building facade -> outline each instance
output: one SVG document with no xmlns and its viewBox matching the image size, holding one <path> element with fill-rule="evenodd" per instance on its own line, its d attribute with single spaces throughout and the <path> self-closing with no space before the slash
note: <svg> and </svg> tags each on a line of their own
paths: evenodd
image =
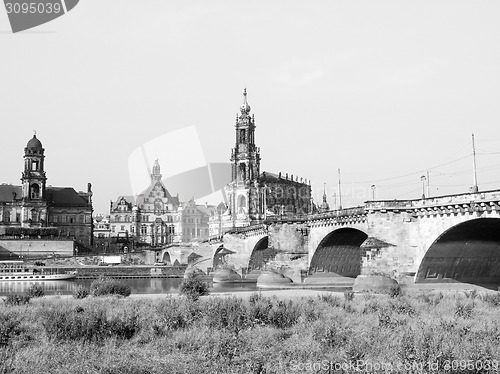
<svg viewBox="0 0 500 374">
<path fill-rule="evenodd" d="M 47 179 L 45 171 L 45 150 L 38 138 L 34 134 L 24 150 L 24 170 L 22 174 L 20 186 L 7 184 L 0 185 L 0 228 L 11 236 L 27 236 L 34 235 L 41 236 L 50 232 L 51 236 L 63 237 L 73 239 L 86 246 L 91 246 L 93 241 L 93 227 L 92 216 L 93 212 L 91 184 L 89 182 L 86 192 L 78 192 L 70 187 L 58 187 L 46 186 Z"/>
<path fill-rule="evenodd" d="M 94 227 L 93 232 L 95 240 L 96 239 L 106 239 L 110 238 L 111 234 L 110 223 L 109 216 L 105 216 L 99 215 L 95 217 L 94 218 Z"/>
<path fill-rule="evenodd" d="M 181 216 L 179 212 L 179 198 L 172 196 L 162 182 L 162 177 L 158 160 L 156 160 L 151 172 L 151 184 L 146 190 L 135 198 L 132 196 L 119 196 L 115 202 L 111 201 L 110 206 L 110 233 L 111 237 L 131 237 L 136 239 L 141 242 L 146 243 L 152 246 L 159 246 L 169 244 L 174 242 L 176 238 L 176 232 L 175 228 L 178 224 Z"/>
<path fill-rule="evenodd" d="M 203 205 L 197 205 L 193 198 L 182 206 L 180 224 L 178 229 L 182 236 L 179 241 L 186 243 L 189 242 L 205 240 L 209 238 L 209 218 L 214 208 L 213 206 Z"/>
<path fill-rule="evenodd" d="M 312 208 L 311 193 L 311 186 L 305 179 L 286 174 L 278 173 L 260 172 L 260 148 L 255 145 L 255 120 L 254 115 L 250 115 L 251 108 L 247 100 L 247 93 L 245 88 L 244 93 L 244 100 L 236 119 L 235 130 L 235 147 L 231 150 L 232 180 L 225 188 L 228 203 L 224 212 L 213 210 L 209 224 L 211 235 L 217 235 L 232 228 L 252 225 L 261 223 L 270 218 L 281 218 L 299 215 L 305 215 L 310 213 Z"/>
</svg>

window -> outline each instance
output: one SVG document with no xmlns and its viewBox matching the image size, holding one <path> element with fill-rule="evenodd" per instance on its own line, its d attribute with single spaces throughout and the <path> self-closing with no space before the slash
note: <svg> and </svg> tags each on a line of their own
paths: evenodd
<svg viewBox="0 0 500 374">
<path fill-rule="evenodd" d="M 63 215 L 65 214 L 61 215 L 61 221 L 62 223 L 66 223 L 67 221 L 67 215 Z"/>
<path fill-rule="evenodd" d="M 35 160 L 32 160 L 31 168 L 33 171 L 37 171 L 38 170 L 39 162 Z"/>
<path fill-rule="evenodd" d="M 121 225 L 120 228 L 121 231 L 125 231 L 125 226 L 123 225 Z"/>
<path fill-rule="evenodd" d="M 115 230 L 115 225 L 112 225 L 111 228 L 111 230 L 114 234 Z"/>
<path fill-rule="evenodd" d="M 36 199 L 40 197 L 40 186 L 37 184 L 35 183 L 30 186 L 30 195 L 32 199 Z"/>
<path fill-rule="evenodd" d="M 21 217 L 20 213 L 16 213 L 16 222 L 19 222 L 17 223 L 21 222 Z"/>
</svg>

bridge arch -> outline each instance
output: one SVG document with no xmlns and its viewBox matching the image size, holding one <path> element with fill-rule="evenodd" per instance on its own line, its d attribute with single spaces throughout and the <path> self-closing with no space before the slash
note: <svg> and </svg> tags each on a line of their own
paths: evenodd
<svg viewBox="0 0 500 374">
<path fill-rule="evenodd" d="M 215 269 L 223 265 L 224 263 L 224 257 L 225 255 L 223 251 L 221 254 L 221 252 L 224 248 L 223 244 L 222 246 L 221 244 L 216 250 L 213 257 L 213 268 Z"/>
<path fill-rule="evenodd" d="M 367 239 L 368 235 L 362 231 L 352 228 L 341 228 L 327 234 L 321 241 L 315 251 L 310 263 L 309 274 L 318 273 L 326 273 L 335 274 L 340 276 L 355 277 L 361 273 L 362 255 L 361 244 Z"/>
<path fill-rule="evenodd" d="M 162 262 L 169 265 L 171 264 L 171 258 L 169 252 L 165 251 L 162 256 L 161 262 Z"/>
<path fill-rule="evenodd" d="M 500 284 L 500 218 L 478 218 L 457 224 L 444 232 L 435 240 L 426 252 L 416 275 L 415 283 L 424 283 L 450 281 L 454 281 L 477 284 Z"/>
<path fill-rule="evenodd" d="M 267 262 L 275 257 L 277 252 L 274 248 L 269 248 L 269 237 L 265 236 L 258 241 L 255 245 L 252 251 L 248 267 L 249 271 L 256 270 L 264 270 L 264 267 Z"/>
</svg>

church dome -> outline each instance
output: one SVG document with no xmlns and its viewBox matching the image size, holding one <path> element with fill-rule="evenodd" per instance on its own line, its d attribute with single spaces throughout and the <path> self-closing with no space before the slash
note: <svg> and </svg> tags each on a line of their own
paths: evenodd
<svg viewBox="0 0 500 374">
<path fill-rule="evenodd" d="M 39 139 L 38 140 L 36 136 L 34 133 L 32 140 L 31 138 L 27 144 L 26 148 L 31 149 L 42 150 L 43 148 L 42 144 Z"/>
</svg>

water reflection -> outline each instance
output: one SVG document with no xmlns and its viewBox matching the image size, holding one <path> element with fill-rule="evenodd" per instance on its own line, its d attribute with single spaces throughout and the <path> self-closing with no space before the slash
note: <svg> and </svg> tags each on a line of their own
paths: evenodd
<svg viewBox="0 0 500 374">
<path fill-rule="evenodd" d="M 75 280 L 43 281 L 4 281 L 0 282 L 0 296 L 4 296 L 10 293 L 23 293 L 29 289 L 34 283 L 42 286 L 46 295 L 53 295 L 55 294 L 68 295 L 72 294 L 79 285 L 89 287 L 93 280 L 91 279 L 77 279 Z M 179 293 L 179 289 L 182 279 L 180 278 L 125 278 L 119 280 L 131 287 L 132 293 L 139 294 L 174 294 Z M 212 293 L 225 292 L 252 291 L 257 290 L 256 283 L 228 284 L 213 283 L 209 281 L 208 283 Z"/>
</svg>

